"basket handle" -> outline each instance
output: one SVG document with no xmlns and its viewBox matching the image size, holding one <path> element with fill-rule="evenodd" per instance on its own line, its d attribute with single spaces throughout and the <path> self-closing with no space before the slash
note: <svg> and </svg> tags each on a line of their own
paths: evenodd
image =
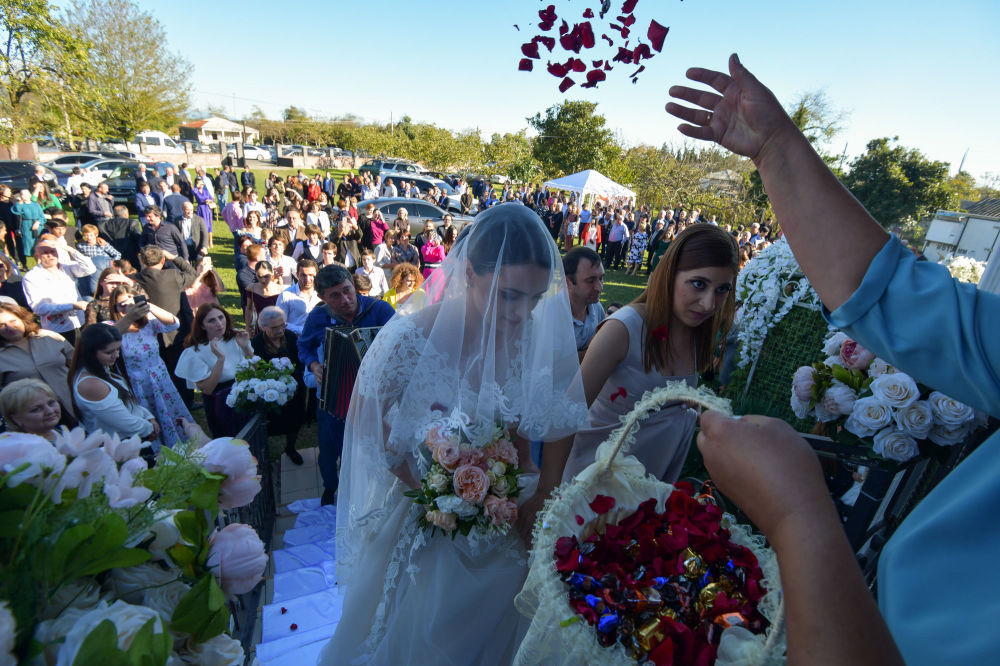
<svg viewBox="0 0 1000 666">
<path fill-rule="evenodd" d="M 718 396 L 706 387 L 692 388 L 682 381 L 669 381 L 663 386 L 648 391 L 636 402 L 631 411 L 622 417 L 622 426 L 611 433 L 609 440 L 615 442 L 614 449 L 601 470 L 601 476 L 607 474 L 614 462 L 634 438 L 633 430 L 638 430 L 640 422 L 649 416 L 652 411 L 660 409 L 669 402 L 684 402 L 698 404 L 708 409 L 718 411 L 728 416 L 732 416 L 732 408 L 729 400 Z"/>
</svg>

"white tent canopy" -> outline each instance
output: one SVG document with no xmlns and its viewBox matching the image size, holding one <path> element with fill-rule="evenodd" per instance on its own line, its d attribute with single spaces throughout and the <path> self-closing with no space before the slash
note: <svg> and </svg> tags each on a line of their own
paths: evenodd
<svg viewBox="0 0 1000 666">
<path fill-rule="evenodd" d="M 546 188 L 573 192 L 577 193 L 583 197 L 589 194 L 599 197 L 618 198 L 627 198 L 634 202 L 636 196 L 635 192 L 617 183 L 595 170 L 585 170 L 580 172 L 556 179 L 547 181 L 543 184 Z"/>
</svg>

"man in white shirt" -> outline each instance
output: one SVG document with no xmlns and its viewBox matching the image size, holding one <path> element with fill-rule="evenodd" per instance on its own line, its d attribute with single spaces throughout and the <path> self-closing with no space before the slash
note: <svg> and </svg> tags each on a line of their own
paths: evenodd
<svg viewBox="0 0 1000 666">
<path fill-rule="evenodd" d="M 320 300 L 314 288 L 314 282 L 318 269 L 318 264 L 310 259 L 300 259 L 296 268 L 296 275 L 297 283 L 280 293 L 276 302 L 276 306 L 283 310 L 286 316 L 286 327 L 297 335 L 301 335 L 307 317 L 310 311 L 319 304 Z"/>
<path fill-rule="evenodd" d="M 384 183 L 382 191 L 382 197 L 398 197 L 397 189 L 393 182 L 391 178 L 387 178 Z"/>
<path fill-rule="evenodd" d="M 85 181 L 85 177 L 80 167 L 79 166 L 75 166 L 72 171 L 72 175 L 67 179 L 66 188 L 67 195 L 71 197 L 78 196 L 82 193 L 81 184 Z"/>
</svg>

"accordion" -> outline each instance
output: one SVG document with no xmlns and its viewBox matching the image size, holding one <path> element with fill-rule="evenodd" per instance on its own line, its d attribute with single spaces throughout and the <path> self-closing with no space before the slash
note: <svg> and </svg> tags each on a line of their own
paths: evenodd
<svg viewBox="0 0 1000 666">
<path fill-rule="evenodd" d="M 346 418 L 355 381 L 360 364 L 381 327 L 369 327 L 338 326 L 326 328 L 325 336 L 325 367 L 323 375 L 323 382 L 319 396 L 319 405 L 321 409 L 342 420 Z"/>
</svg>

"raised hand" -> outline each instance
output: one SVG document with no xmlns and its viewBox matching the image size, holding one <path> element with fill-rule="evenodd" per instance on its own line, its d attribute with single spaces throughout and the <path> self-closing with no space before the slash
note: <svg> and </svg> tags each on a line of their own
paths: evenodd
<svg viewBox="0 0 1000 666">
<path fill-rule="evenodd" d="M 235 338 L 239 346 L 246 352 L 251 352 L 249 333 L 243 329 L 237 329 L 235 332 Z"/>
<path fill-rule="evenodd" d="M 737 55 L 733 54 L 729 61 L 730 74 L 701 68 L 688 69 L 686 75 L 691 80 L 708 85 L 720 94 L 683 86 L 672 86 L 669 91 L 671 96 L 702 108 L 692 108 L 670 101 L 665 107 L 669 113 L 689 123 L 680 125 L 679 131 L 689 137 L 715 142 L 733 152 L 758 160 L 772 139 L 783 132 L 797 130 L 772 92 L 762 84 L 741 64 Z"/>
<path fill-rule="evenodd" d="M 210 342 L 210 349 L 217 359 L 221 360 L 225 360 L 225 353 L 218 345 L 217 339 Z"/>
</svg>

